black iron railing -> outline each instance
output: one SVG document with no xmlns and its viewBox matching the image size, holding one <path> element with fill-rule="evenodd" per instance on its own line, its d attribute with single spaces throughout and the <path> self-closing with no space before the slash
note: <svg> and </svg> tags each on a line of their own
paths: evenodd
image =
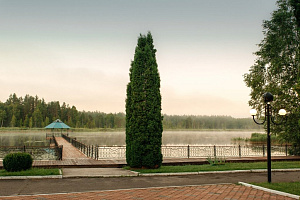
<svg viewBox="0 0 300 200">
<path fill-rule="evenodd" d="M 61 133 L 57 134 L 59 133 L 46 133 L 46 137 L 49 141 L 50 139 L 50 145 L 54 143 L 55 152 L 58 160 L 62 160 L 63 146 L 64 145 L 59 145 L 56 140 L 56 136 L 57 136 L 61 137 Z"/>
<path fill-rule="evenodd" d="M 197 146 L 191 145 L 181 146 L 177 146 L 162 146 L 161 150 L 164 158 L 196 158 L 219 157 L 255 157 L 266 156 L 266 145 L 241 145 L 219 146 L 215 145 L 211 146 Z M 63 134 L 62 136 L 74 146 L 87 156 L 96 159 L 122 159 L 126 158 L 126 146 L 98 146 L 88 145 L 68 136 Z M 290 145 L 272 145 L 272 156 L 288 156 L 290 151 L 293 147 Z"/>
<path fill-rule="evenodd" d="M 35 160 L 59 160 L 61 159 L 62 147 L 52 146 L 0 146 L 0 158 L 2 158 L 3 159 L 6 155 L 10 153 L 23 152 L 29 153 L 33 158 Z"/>
<path fill-rule="evenodd" d="M 98 146 L 84 144 L 84 143 L 79 141 L 74 137 L 69 137 L 68 135 L 64 134 L 62 134 L 62 137 L 67 141 L 70 143 L 88 157 L 95 159 L 98 159 L 99 155 L 98 154 Z"/>
</svg>

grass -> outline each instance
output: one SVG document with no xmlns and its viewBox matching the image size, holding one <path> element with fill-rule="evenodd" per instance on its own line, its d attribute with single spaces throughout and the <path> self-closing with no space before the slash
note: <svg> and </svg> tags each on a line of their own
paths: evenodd
<svg viewBox="0 0 300 200">
<path fill-rule="evenodd" d="M 288 193 L 296 195 L 300 195 L 300 182 L 292 182 L 286 183 L 283 182 L 279 183 L 251 183 L 251 184 L 271 189 Z"/>
<path fill-rule="evenodd" d="M 56 175 L 60 175 L 60 173 L 59 169 L 55 168 L 56 169 L 50 169 L 36 168 L 32 168 L 30 169 L 25 171 L 13 172 L 9 172 L 5 170 L 4 169 L 0 170 L 0 176 L 41 176 Z"/>
<path fill-rule="evenodd" d="M 173 166 L 162 166 L 158 169 L 132 169 L 129 167 L 125 167 L 125 169 L 129 169 L 137 172 L 144 173 L 172 173 L 189 172 L 210 171 L 221 171 L 238 170 L 242 170 L 263 169 L 267 169 L 267 162 L 254 162 L 252 163 L 227 163 L 224 165 L 217 165 L 213 166 L 208 164 L 204 165 L 195 165 Z M 279 162 L 272 162 L 272 169 L 283 169 L 296 168 L 300 168 L 300 161 L 281 161 Z"/>
</svg>

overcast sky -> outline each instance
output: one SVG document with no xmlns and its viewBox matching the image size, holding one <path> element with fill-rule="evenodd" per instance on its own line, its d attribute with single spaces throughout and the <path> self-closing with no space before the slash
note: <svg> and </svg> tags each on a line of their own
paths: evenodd
<svg viewBox="0 0 300 200">
<path fill-rule="evenodd" d="M 262 21 L 270 18 L 271 12 L 277 9 L 276 0 L 137 0 L 0 0 L 0 101 L 5 102 L 11 93 L 16 93 L 18 97 L 28 95 L 44 98 L 46 102 L 55 101 L 65 102 L 71 106 L 75 105 L 79 111 L 125 112 L 126 87 L 129 80 L 129 70 L 139 34 L 146 34 L 151 31 L 157 51 L 157 61 L 161 79 L 162 113 L 172 115 L 227 115 L 235 117 L 248 117 L 250 108 L 248 104 L 250 89 L 246 87 L 243 81 L 243 74 L 248 72 L 255 59 L 254 52 L 258 50 L 257 44 L 263 39 L 262 28 Z"/>
</svg>

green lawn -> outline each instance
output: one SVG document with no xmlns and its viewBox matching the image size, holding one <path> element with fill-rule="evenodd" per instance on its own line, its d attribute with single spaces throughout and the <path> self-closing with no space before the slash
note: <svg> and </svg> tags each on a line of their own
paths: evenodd
<svg viewBox="0 0 300 200">
<path fill-rule="evenodd" d="M 33 168 L 25 171 L 15 172 L 8 172 L 5 170 L 4 169 L 0 170 L 0 176 L 39 176 L 56 175 L 60 175 L 60 173 L 59 169 L 49 169 L 37 168 Z"/>
<path fill-rule="evenodd" d="M 251 183 L 251 184 L 267 188 L 271 189 L 288 193 L 298 195 L 300 195 L 300 182 L 291 182 L 289 183 Z"/>
<path fill-rule="evenodd" d="M 185 172 L 189 172 L 210 171 L 218 171 L 237 170 L 241 170 L 262 169 L 267 169 L 267 162 L 255 162 L 251 163 L 225 163 L 225 165 L 217 165 L 213 166 L 208 164 L 204 165 L 196 165 L 174 166 L 163 166 L 158 169 L 130 169 L 130 167 L 125 167 L 125 169 L 129 169 L 137 172 L 144 173 L 168 173 Z M 272 169 L 283 169 L 296 168 L 300 168 L 300 161 L 281 161 L 279 162 L 272 162 Z"/>
</svg>

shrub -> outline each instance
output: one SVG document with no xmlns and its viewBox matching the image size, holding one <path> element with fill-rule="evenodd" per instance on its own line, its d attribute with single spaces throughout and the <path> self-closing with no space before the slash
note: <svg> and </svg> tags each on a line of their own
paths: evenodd
<svg viewBox="0 0 300 200">
<path fill-rule="evenodd" d="M 214 156 L 212 159 L 212 157 L 208 157 L 207 160 L 209 163 L 209 164 L 213 166 L 218 165 L 225 165 L 226 160 L 225 157 L 221 158 L 223 157 L 218 157 Z"/>
<path fill-rule="evenodd" d="M 26 153 L 11 153 L 7 155 L 6 155 L 4 159 L 3 160 L 3 166 L 5 170 L 10 172 L 26 170 L 31 168 L 32 166 L 33 160 L 30 154 Z"/>
</svg>

